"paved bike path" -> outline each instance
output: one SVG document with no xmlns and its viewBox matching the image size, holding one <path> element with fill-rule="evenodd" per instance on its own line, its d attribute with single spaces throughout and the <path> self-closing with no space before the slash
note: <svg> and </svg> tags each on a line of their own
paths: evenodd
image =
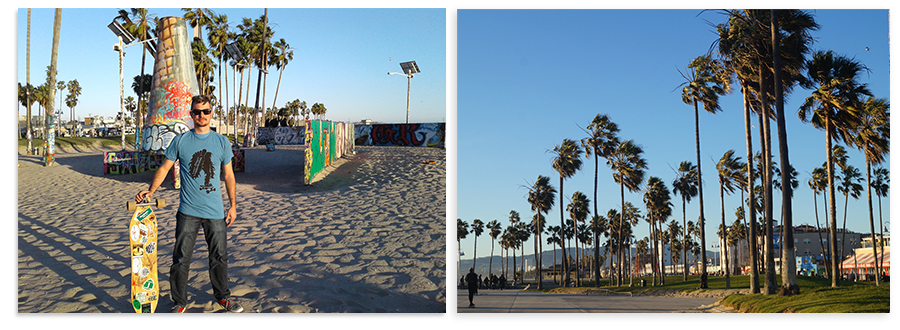
<svg viewBox="0 0 900 330">
<path fill-rule="evenodd" d="M 457 313 L 464 313 L 668 313 L 688 310 L 714 303 L 717 299 L 709 298 L 683 298 L 648 296 L 631 296 L 618 294 L 606 295 L 550 294 L 541 292 L 514 290 L 480 290 L 478 295 L 474 297 L 475 308 L 468 308 L 468 294 L 467 290 L 458 289 L 457 298 Z"/>
</svg>

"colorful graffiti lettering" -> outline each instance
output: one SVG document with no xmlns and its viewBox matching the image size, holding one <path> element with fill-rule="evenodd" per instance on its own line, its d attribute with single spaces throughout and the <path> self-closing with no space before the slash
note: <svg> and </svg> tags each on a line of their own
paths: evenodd
<svg viewBox="0 0 900 330">
<path fill-rule="evenodd" d="M 161 154 L 152 152 L 128 151 L 118 151 L 114 152 L 104 152 L 104 174 L 119 175 L 141 173 L 148 171 L 156 171 L 165 160 L 165 156 Z"/>
<path fill-rule="evenodd" d="M 360 125 L 356 127 L 356 134 L 355 145 L 361 145 L 386 146 L 412 146 L 435 147 L 444 147 L 444 139 L 445 123 L 423 123 L 421 124 L 388 124 Z"/>
<path fill-rule="evenodd" d="M 165 149 L 169 145 L 176 135 L 186 132 L 190 130 L 188 126 L 182 123 L 177 123 L 171 126 L 165 125 L 151 125 L 145 126 L 143 134 L 142 149 L 146 151 L 160 151 Z"/>
<path fill-rule="evenodd" d="M 269 144 L 270 142 L 276 145 L 306 145 L 306 126 L 288 127 L 262 127 L 257 129 L 258 143 L 261 145 Z"/>
</svg>

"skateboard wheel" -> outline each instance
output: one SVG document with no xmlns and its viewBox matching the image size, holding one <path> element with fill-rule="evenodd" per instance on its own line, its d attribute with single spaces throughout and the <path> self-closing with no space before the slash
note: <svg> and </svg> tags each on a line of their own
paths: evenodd
<svg viewBox="0 0 900 330">
<path fill-rule="evenodd" d="M 164 199 L 156 199 L 156 207 L 159 208 L 164 208 L 166 204 L 165 203 Z"/>
<path fill-rule="evenodd" d="M 136 208 L 136 202 L 132 201 L 128 201 L 126 206 L 128 211 L 134 211 Z"/>
</svg>

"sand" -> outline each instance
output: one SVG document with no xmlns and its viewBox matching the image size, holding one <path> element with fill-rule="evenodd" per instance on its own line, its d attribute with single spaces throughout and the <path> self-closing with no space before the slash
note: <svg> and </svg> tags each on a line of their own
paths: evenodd
<svg viewBox="0 0 900 330">
<path fill-rule="evenodd" d="M 246 149 L 246 173 L 236 173 L 238 200 L 238 220 L 228 229 L 229 277 L 232 296 L 244 306 L 244 312 L 278 313 L 309 312 L 446 312 L 446 161 L 444 149 L 403 147 L 357 147 L 357 154 L 345 156 L 308 186 L 302 185 L 302 153 L 299 146 L 279 146 L 275 152 L 266 152 L 264 147 Z M 130 313 L 130 269 L 127 224 L 131 216 L 124 203 L 149 185 L 153 172 L 116 176 L 104 175 L 101 150 L 61 150 L 57 155 L 58 166 L 44 167 L 38 157 L 18 154 L 18 309 L 18 313 L 81 312 Z M 170 177 L 154 197 L 165 199 L 169 206 L 155 210 L 159 220 L 159 275 L 161 298 L 157 312 L 168 312 L 172 305 L 169 295 L 168 273 L 170 269 L 178 196 Z M 207 248 L 201 231 L 191 265 L 188 312 L 223 312 L 215 302 L 207 271 Z"/>
</svg>

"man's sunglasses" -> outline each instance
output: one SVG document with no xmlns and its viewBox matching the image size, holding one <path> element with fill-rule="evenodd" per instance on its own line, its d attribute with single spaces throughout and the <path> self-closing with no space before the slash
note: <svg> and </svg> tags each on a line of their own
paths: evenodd
<svg viewBox="0 0 900 330">
<path fill-rule="evenodd" d="M 191 111 L 191 115 L 196 116 L 198 116 L 201 112 L 205 115 L 209 115 L 211 113 L 211 109 L 192 109 Z"/>
</svg>

